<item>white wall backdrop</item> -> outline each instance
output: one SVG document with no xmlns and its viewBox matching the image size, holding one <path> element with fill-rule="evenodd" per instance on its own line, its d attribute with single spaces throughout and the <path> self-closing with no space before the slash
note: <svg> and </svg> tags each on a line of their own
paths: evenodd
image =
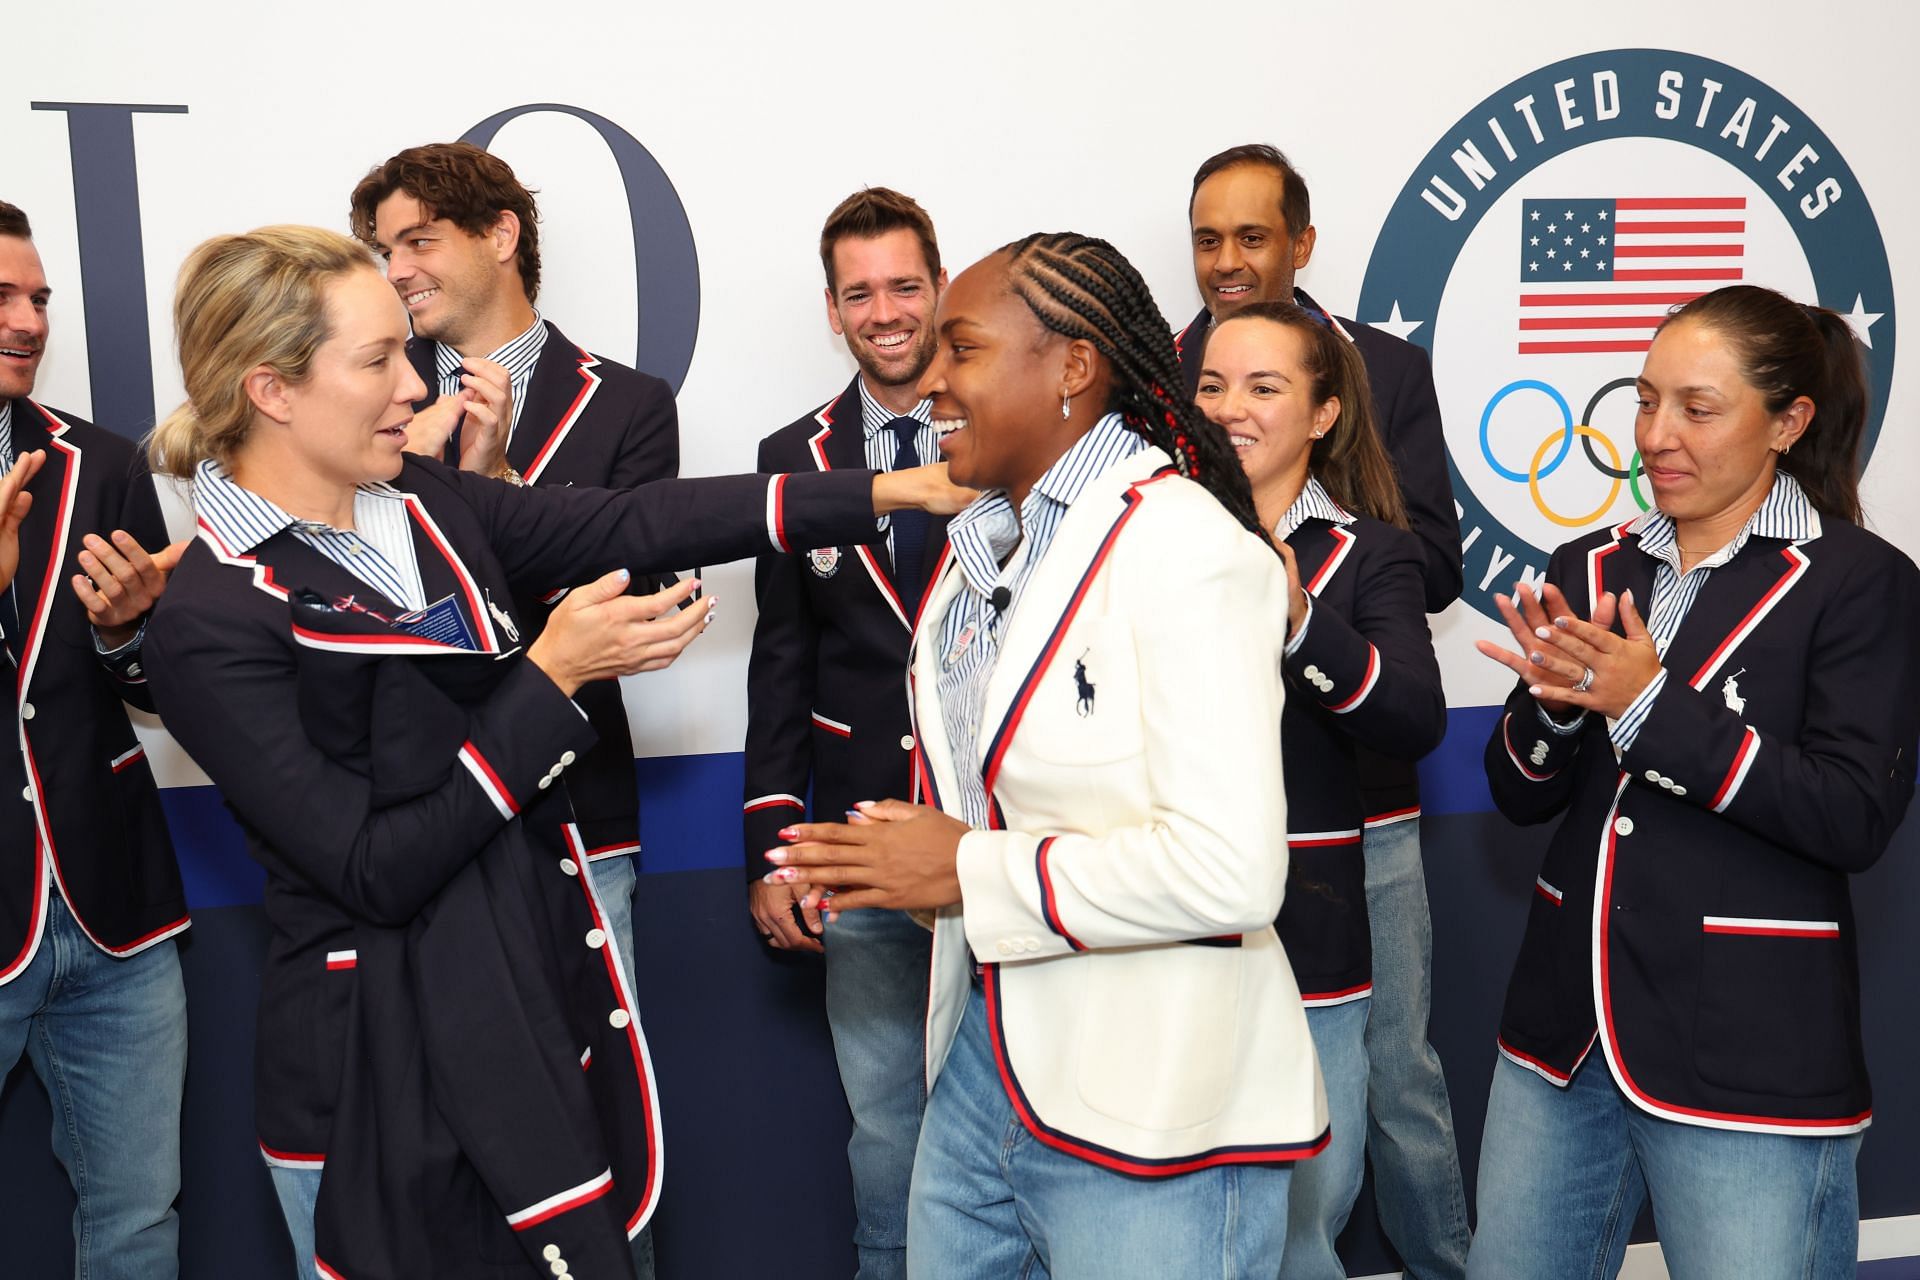
<svg viewBox="0 0 1920 1280">
<path fill-rule="evenodd" d="M 163 412 L 181 396 L 168 321 L 173 276 L 185 252 L 210 234 L 288 220 L 344 228 L 348 190 L 368 167 L 408 144 L 454 138 L 493 113 L 531 102 L 565 103 L 611 118 L 652 151 L 684 201 L 698 247 L 702 304 L 697 346 L 680 398 L 685 474 L 713 474 L 750 467 L 756 439 L 836 392 L 852 365 L 824 323 L 816 239 L 825 212 L 858 184 L 889 184 L 916 195 L 933 215 L 954 269 L 1028 230 L 1068 228 L 1105 236 L 1134 258 L 1176 327 L 1198 308 L 1186 247 L 1185 194 L 1196 162 L 1228 144 L 1267 139 L 1284 147 L 1310 180 L 1320 244 L 1301 282 L 1336 311 L 1352 314 L 1374 241 L 1399 190 L 1457 118 L 1506 82 L 1564 57 L 1606 49 L 1659 46 L 1729 62 L 1786 95 L 1837 144 L 1881 222 L 1898 297 L 1920 288 L 1912 227 L 1920 196 L 1908 100 L 1920 8 L 1898 0 L 1819 5 L 1618 0 L 1605 6 L 1382 2 L 1183 5 L 1145 2 L 944 5 L 666 4 L 263 5 L 226 0 L 146 5 L 70 0 L 13 11 L 7 19 L 0 196 L 29 210 L 57 297 L 41 398 L 84 415 L 91 410 L 67 117 L 31 101 L 185 104 L 187 113 L 134 116 L 156 402 Z M 613 158 L 587 124 L 551 113 L 510 123 L 493 145 L 542 196 L 546 314 L 590 348 L 630 361 L 635 341 L 631 232 Z M 717 625 L 673 671 L 629 683 L 638 751 L 649 756 L 738 750 L 744 729 L 744 668 L 752 615 L 750 572 L 734 566 L 707 571 L 708 588 L 723 601 Z M 1920 352 L 1901 358 L 1866 493 L 1874 526 L 1920 553 L 1920 449 L 1908 424 L 1920 402 Z M 1498 702 L 1507 682 L 1470 647 L 1491 625 L 1459 604 L 1438 625 L 1452 704 Z M 202 781 L 176 751 L 154 752 L 163 785 Z"/>
</svg>

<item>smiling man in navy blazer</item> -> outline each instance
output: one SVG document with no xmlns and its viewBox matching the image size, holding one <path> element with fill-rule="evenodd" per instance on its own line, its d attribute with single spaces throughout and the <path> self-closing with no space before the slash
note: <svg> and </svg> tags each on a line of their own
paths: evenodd
<svg viewBox="0 0 1920 1280">
<path fill-rule="evenodd" d="M 818 913 L 796 914 L 791 887 L 762 883 L 763 852 L 780 844 L 778 830 L 805 818 L 809 786 L 815 816 L 835 821 L 857 801 L 909 795 L 913 744 L 905 686 L 909 642 L 923 588 L 945 547 L 945 519 L 900 512 L 889 518 L 884 544 L 820 548 L 795 556 L 761 555 L 756 568 L 757 619 L 750 662 L 744 820 L 751 915 L 763 938 L 775 949 L 822 952 Z M 946 281 L 931 220 L 917 202 L 888 188 L 855 191 L 831 213 L 820 236 L 829 326 L 846 341 L 860 371 L 837 397 L 761 441 L 757 465 L 760 472 L 870 468 L 886 471 L 940 460 L 929 407 L 915 387 L 934 355 L 934 304 Z M 924 1103 L 923 1046 L 931 936 L 900 911 L 869 911 L 845 917 L 825 935 L 826 1002 L 840 1073 L 855 1125 L 848 1147 L 857 1216 L 858 1280 L 904 1278 L 907 1192 Z"/>
<path fill-rule="evenodd" d="M 141 663 L 145 613 L 162 589 L 172 553 L 143 551 L 166 542 L 153 482 L 129 441 L 31 399 L 48 335 L 48 287 L 25 213 L 0 201 L 0 474 L 19 468 L 1 492 L 0 578 L 0 713 L 8 722 L 0 737 L 0 1078 L 26 1053 L 53 1099 L 55 1150 L 75 1188 L 76 1274 L 121 1280 L 177 1275 L 180 1108 L 187 1050 L 185 996 L 174 936 L 189 927 L 184 895 L 152 773 L 122 703 L 153 709 Z"/>
<path fill-rule="evenodd" d="M 414 333 L 408 356 L 430 392 L 409 430 L 411 450 L 503 473 L 525 484 L 625 488 L 678 475 L 677 413 L 671 389 L 664 381 L 595 355 L 574 343 L 535 309 L 541 269 L 537 211 L 532 195 L 503 160 L 467 143 L 410 147 L 370 172 L 352 195 L 352 229 L 387 261 L 387 276 L 407 307 Z M 576 698 L 600 737 L 568 776 L 580 832 L 631 977 L 631 903 L 639 841 L 637 784 L 629 725 L 617 681 L 584 686 Z M 472 446 L 475 423 L 462 418 L 504 401 L 511 387 L 503 467 L 496 452 Z M 519 642 L 531 644 L 559 596 L 519 601 L 519 613 L 533 624 Z M 655 579 L 639 575 L 632 590 L 651 593 Z"/>
<path fill-rule="evenodd" d="M 1361 749 L 1357 760 L 1367 816 L 1363 841 L 1375 984 L 1366 1037 L 1370 1065 L 1368 1150 L 1373 1162 L 1381 1221 L 1414 1280 L 1454 1280 L 1463 1275 L 1468 1239 L 1465 1204 L 1445 1080 L 1427 1037 L 1431 926 L 1418 845 L 1419 795 L 1413 765 Z M 1463 574 L 1458 524 L 1430 360 L 1424 350 L 1380 329 L 1335 316 L 1296 285 L 1296 273 L 1309 263 L 1316 241 L 1306 182 L 1281 151 L 1267 144 L 1246 144 L 1210 156 L 1196 171 L 1189 206 L 1191 250 L 1204 308 L 1176 339 L 1189 394 L 1195 391 L 1208 332 L 1215 321 L 1255 301 L 1295 302 L 1354 344 L 1366 365 L 1376 421 L 1397 473 L 1411 528 L 1422 548 L 1426 609 L 1438 613 L 1461 593 Z"/>
</svg>

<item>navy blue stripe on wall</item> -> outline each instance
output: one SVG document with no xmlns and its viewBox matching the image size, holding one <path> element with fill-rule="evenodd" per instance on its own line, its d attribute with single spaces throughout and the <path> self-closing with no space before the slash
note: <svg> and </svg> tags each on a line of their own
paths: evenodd
<svg viewBox="0 0 1920 1280">
<path fill-rule="evenodd" d="M 657 873 L 740 868 L 745 864 L 738 815 L 745 785 L 741 752 L 642 759 L 636 761 L 642 816 L 642 872 Z M 246 853 L 243 836 L 213 786 L 166 788 L 161 793 L 180 862 L 191 909 L 257 904 L 262 898 L 264 874 Z M 1497 707 L 1451 708 L 1446 738 L 1420 766 L 1423 811 L 1428 815 L 1490 812 L 1493 806 L 1481 762 L 1484 745 L 1501 708 Z"/>
</svg>

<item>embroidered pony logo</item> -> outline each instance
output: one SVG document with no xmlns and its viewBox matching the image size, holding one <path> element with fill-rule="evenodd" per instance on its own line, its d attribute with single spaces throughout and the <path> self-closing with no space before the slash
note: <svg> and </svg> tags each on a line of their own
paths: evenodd
<svg viewBox="0 0 1920 1280">
<path fill-rule="evenodd" d="M 485 593 L 489 612 L 511 643 L 518 643 L 520 637 L 518 629 L 508 614 L 493 601 L 490 590 Z"/>
<path fill-rule="evenodd" d="M 1746 707 L 1746 700 L 1740 693 L 1737 681 L 1739 675 L 1744 674 L 1745 668 L 1728 677 L 1723 683 L 1721 692 L 1727 708 L 1738 715 L 1744 714 Z"/>
<path fill-rule="evenodd" d="M 1077 689 L 1076 712 L 1083 718 L 1088 716 L 1094 711 L 1095 687 L 1087 675 L 1084 659 L 1087 651 L 1083 651 L 1081 657 L 1074 662 L 1074 678 Z"/>
</svg>

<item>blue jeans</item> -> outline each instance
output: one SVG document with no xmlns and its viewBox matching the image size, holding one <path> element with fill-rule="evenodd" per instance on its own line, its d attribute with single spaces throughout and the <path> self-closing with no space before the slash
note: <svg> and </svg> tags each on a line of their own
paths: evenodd
<svg viewBox="0 0 1920 1280">
<path fill-rule="evenodd" d="M 632 855 L 622 855 L 599 860 L 588 864 L 593 885 L 600 900 L 607 923 L 607 932 L 615 939 L 626 976 L 637 997 L 637 985 L 635 981 L 633 939 L 633 900 L 636 883 L 636 872 Z"/>
<path fill-rule="evenodd" d="M 1110 1171 L 1041 1144 L 1020 1124 L 998 1076 L 986 1027 L 984 997 L 976 987 L 929 1103 L 913 1175 L 908 1231 L 911 1280 L 1208 1280 L 1276 1276 L 1283 1251 L 1290 1169 L 1283 1166 L 1223 1166 L 1167 1178 L 1138 1178 Z"/>
<path fill-rule="evenodd" d="M 1366 829 L 1363 838 L 1374 986 L 1365 1038 L 1369 1068 L 1367 1152 L 1373 1166 L 1378 1213 L 1386 1235 L 1403 1259 L 1410 1280 L 1457 1280 L 1464 1275 L 1469 1239 L 1466 1206 L 1447 1087 L 1440 1060 L 1428 1041 L 1432 930 L 1420 853 L 1418 818 Z"/>
<path fill-rule="evenodd" d="M 824 932 L 826 1007 L 839 1073 L 854 1123 L 848 1149 L 856 1213 L 854 1241 L 858 1254 L 857 1280 L 899 1280 L 906 1275 L 907 1200 L 925 1100 L 924 1042 L 932 935 L 901 911 L 865 910 L 840 914 Z"/>
<path fill-rule="evenodd" d="M 0 1078 L 13 1068 L 23 1049 L 51 1097 L 53 1147 L 75 1190 L 75 1275 L 82 1280 L 163 1280 L 177 1275 L 178 1218 L 173 1204 L 180 1188 L 180 1114 L 187 1053 L 186 1004 L 176 944 L 171 938 L 125 959 L 112 958 L 90 943 L 57 891 L 50 893 L 45 931 L 33 961 L 0 990 Z"/>
<path fill-rule="evenodd" d="M 268 1168 L 293 1247 L 297 1280 L 318 1280 L 314 1259 L 314 1231 L 315 1211 L 323 1171 L 316 1169 L 292 1169 L 269 1164 Z M 631 1241 L 637 1280 L 655 1280 L 653 1243 L 650 1224 Z"/>
<path fill-rule="evenodd" d="M 1477 1229 L 1468 1274 L 1490 1280 L 1603 1280 L 1618 1273 L 1638 1210 L 1650 1194 L 1665 1263 L 1673 1276 L 1693 1280 L 1851 1280 L 1856 1274 L 1858 1202 L 1855 1163 L 1862 1136 L 1802 1137 L 1709 1129 L 1656 1118 L 1630 1103 L 1617 1087 L 1597 1046 L 1564 1091 L 1502 1057 L 1495 1066 L 1479 1168 Z"/>
<path fill-rule="evenodd" d="M 1282 1280 L 1345 1280 L 1347 1273 L 1336 1252 L 1335 1242 L 1349 1217 L 1363 1182 L 1368 1081 L 1366 1034 L 1372 1000 L 1362 999 L 1341 1004 L 1306 1009 L 1307 1020 L 1325 1084 L 1332 1138 L 1322 1153 L 1296 1166 L 1290 1189 L 1285 1254 L 1278 1274 Z"/>
</svg>

